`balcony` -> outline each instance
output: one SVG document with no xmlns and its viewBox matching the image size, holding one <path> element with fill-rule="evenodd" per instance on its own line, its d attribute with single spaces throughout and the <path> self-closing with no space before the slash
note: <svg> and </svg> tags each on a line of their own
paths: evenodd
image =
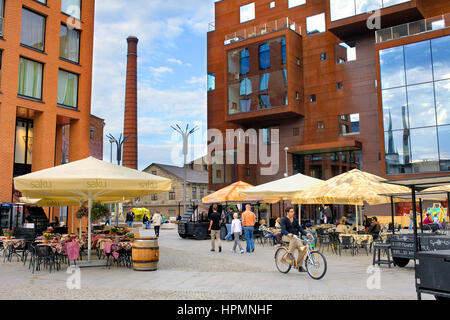
<svg viewBox="0 0 450 320">
<path fill-rule="evenodd" d="M 268 34 L 269 33 L 275 32 L 286 29 L 290 29 L 300 35 L 302 34 L 301 26 L 288 18 L 284 18 L 266 23 L 260 25 L 247 28 L 228 34 L 225 37 L 224 46 L 229 45 L 238 42 Z"/>
<path fill-rule="evenodd" d="M 425 19 L 392 27 L 376 31 L 375 35 L 377 44 L 402 38 L 410 36 L 424 33 L 442 29 L 449 28 L 450 26 L 450 13 L 448 13 L 443 15 Z"/>
</svg>

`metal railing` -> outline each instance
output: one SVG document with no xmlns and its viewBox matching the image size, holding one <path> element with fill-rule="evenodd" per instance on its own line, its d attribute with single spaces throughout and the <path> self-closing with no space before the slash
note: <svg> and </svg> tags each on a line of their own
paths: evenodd
<svg viewBox="0 0 450 320">
<path fill-rule="evenodd" d="M 448 13 L 443 15 L 425 19 L 400 25 L 376 31 L 375 35 L 376 39 L 376 43 L 380 43 L 394 40 L 422 33 L 433 31 L 450 27 L 450 13 Z"/>
<path fill-rule="evenodd" d="M 283 18 L 263 24 L 243 29 L 225 36 L 224 45 L 228 45 L 236 42 L 243 41 L 250 38 L 261 36 L 268 33 L 274 32 L 285 29 L 290 29 L 299 34 L 300 36 L 302 33 L 301 26 L 288 18 Z"/>
</svg>

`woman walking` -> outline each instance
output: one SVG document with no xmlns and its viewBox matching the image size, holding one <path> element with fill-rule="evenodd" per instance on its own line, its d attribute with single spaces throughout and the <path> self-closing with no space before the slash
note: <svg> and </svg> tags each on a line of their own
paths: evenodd
<svg viewBox="0 0 450 320">
<path fill-rule="evenodd" d="M 234 219 L 232 220 L 231 227 L 231 232 L 234 236 L 234 245 L 232 250 L 231 250 L 234 254 L 236 251 L 236 247 L 239 246 L 240 252 L 242 255 L 244 252 L 240 242 L 240 237 L 242 233 L 242 226 L 241 222 L 238 218 L 238 214 L 237 212 L 233 214 Z"/>
</svg>

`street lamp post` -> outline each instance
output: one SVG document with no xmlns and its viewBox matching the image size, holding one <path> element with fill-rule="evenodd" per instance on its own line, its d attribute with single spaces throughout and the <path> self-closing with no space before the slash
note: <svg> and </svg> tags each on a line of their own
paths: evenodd
<svg viewBox="0 0 450 320">
<path fill-rule="evenodd" d="M 285 147 L 284 149 L 285 153 L 285 163 L 286 167 L 285 168 L 285 172 L 284 176 L 287 177 L 288 177 L 288 156 L 287 154 L 289 150 L 289 147 Z"/>
<path fill-rule="evenodd" d="M 112 164 L 112 151 L 113 145 L 112 145 L 115 141 L 111 139 L 109 139 L 110 145 L 110 161 Z"/>
<path fill-rule="evenodd" d="M 189 123 L 188 126 L 187 124 L 185 129 L 182 129 L 177 123 L 176 127 L 172 126 L 171 127 L 171 128 L 182 136 L 183 140 L 183 153 L 184 159 L 183 163 L 184 171 L 183 195 L 183 216 L 186 212 L 186 183 L 187 177 L 186 164 L 188 149 L 188 142 L 189 136 L 199 129 L 197 126 L 196 126 L 189 130 Z"/>
</svg>

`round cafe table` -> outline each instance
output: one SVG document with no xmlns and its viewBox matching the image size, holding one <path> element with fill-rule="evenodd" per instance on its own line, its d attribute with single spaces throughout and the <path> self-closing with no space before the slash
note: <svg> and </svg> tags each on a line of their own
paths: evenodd
<svg viewBox="0 0 450 320">
<path fill-rule="evenodd" d="M 367 241 L 369 244 L 373 242 L 373 236 L 369 234 L 339 234 L 339 238 L 342 243 L 342 237 L 345 236 L 351 236 L 354 240 L 357 245 L 361 245 L 363 243 L 361 242 Z"/>
</svg>

